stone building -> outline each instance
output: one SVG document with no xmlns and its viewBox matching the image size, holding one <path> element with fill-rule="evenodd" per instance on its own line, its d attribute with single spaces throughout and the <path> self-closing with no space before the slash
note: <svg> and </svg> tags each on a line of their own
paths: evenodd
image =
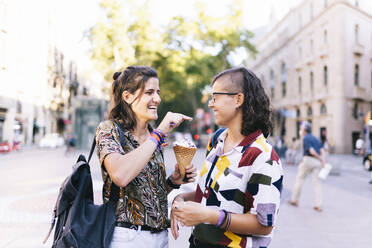
<svg viewBox="0 0 372 248">
<path fill-rule="evenodd" d="M 326 137 L 337 153 L 352 153 L 355 142 L 360 134 L 363 138 L 364 116 L 372 107 L 372 0 L 304 0 L 299 5 L 292 9 L 264 35 L 256 41 L 256 46 L 259 52 L 255 59 L 246 60 L 246 63 L 260 78 L 271 99 L 274 110 L 275 136 L 283 136 L 288 144 L 293 137 L 298 137 L 300 122 L 306 120 L 311 122 L 313 126 L 313 134 L 318 137 Z"/>
<path fill-rule="evenodd" d="M 45 133 L 56 132 L 62 133 L 65 122 L 71 121 L 71 98 L 75 97 L 79 88 L 77 66 L 73 59 L 64 56 L 64 52 L 57 48 L 55 34 L 58 30 L 53 21 L 53 14 L 50 10 L 57 1 L 49 1 L 47 5 L 43 0 L 30 1 L 24 0 L 0 0 L 0 143 L 7 140 L 11 145 L 15 140 L 27 145 L 37 144 L 39 140 Z"/>
</svg>

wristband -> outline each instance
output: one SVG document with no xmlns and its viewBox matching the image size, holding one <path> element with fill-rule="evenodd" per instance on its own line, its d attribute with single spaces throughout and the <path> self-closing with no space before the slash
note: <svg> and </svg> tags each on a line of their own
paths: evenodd
<svg viewBox="0 0 372 248">
<path fill-rule="evenodd" d="M 228 218 L 227 219 L 227 223 L 225 227 L 224 228 L 225 231 L 227 231 L 230 225 L 231 221 L 231 214 L 229 211 L 227 214 Z"/>
<path fill-rule="evenodd" d="M 167 137 L 167 135 L 165 135 L 163 131 L 159 129 L 157 129 L 153 130 L 159 133 L 164 137 Z"/>
<path fill-rule="evenodd" d="M 220 215 L 217 223 L 216 226 L 216 227 L 220 228 L 223 223 L 225 219 L 226 214 L 225 213 L 223 210 L 218 211 L 220 212 Z"/>
<path fill-rule="evenodd" d="M 167 185 L 173 189 L 179 189 L 180 187 L 180 185 L 174 184 L 170 178 L 170 175 L 166 180 Z"/>
<path fill-rule="evenodd" d="M 165 136 L 166 137 L 162 131 L 158 129 L 156 129 L 150 134 L 152 138 L 153 137 L 157 142 L 157 147 L 159 148 L 161 146 L 166 146 L 168 144 L 165 140 Z"/>
</svg>

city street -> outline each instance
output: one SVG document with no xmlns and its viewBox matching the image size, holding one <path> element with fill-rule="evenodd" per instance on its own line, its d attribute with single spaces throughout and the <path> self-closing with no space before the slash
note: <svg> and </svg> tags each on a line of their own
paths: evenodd
<svg viewBox="0 0 372 248">
<path fill-rule="evenodd" d="M 330 157 L 330 161 L 336 168 L 335 173 L 328 178 L 324 185 L 324 211 L 320 213 L 313 210 L 313 202 L 314 198 L 310 176 L 305 182 L 299 206 L 295 208 L 287 204 L 294 182 L 297 166 L 284 166 L 285 177 L 279 218 L 272 243 L 270 247 L 275 248 L 306 247 L 328 248 L 371 247 L 372 241 L 371 230 L 372 224 L 372 185 L 368 184 L 369 178 L 368 173 L 364 171 L 361 162 L 361 158 L 350 155 L 339 155 Z M 52 212 L 61 182 L 71 171 L 71 167 L 77 158 L 78 152 L 64 157 L 64 148 L 53 150 L 41 150 L 35 148 L 0 156 L 0 173 L 1 177 L 0 186 L 0 248 L 18 248 L 51 247 L 52 236 L 46 245 L 41 244 L 48 230 Z M 94 183 L 96 202 L 101 203 L 100 191 L 102 186 L 100 171 L 97 156 L 94 156 L 91 164 Z M 181 235 L 176 242 L 170 234 L 169 247 L 188 247 L 187 241 L 191 228 L 180 227 Z M 165 153 L 166 164 L 168 173 L 172 170 L 175 159 L 169 148 Z M 195 166 L 201 166 L 205 150 L 199 150 L 194 159 Z M 193 185 L 183 186 L 182 190 L 187 191 L 192 189 Z M 172 192 L 169 197 L 170 201 L 179 192 Z"/>
</svg>

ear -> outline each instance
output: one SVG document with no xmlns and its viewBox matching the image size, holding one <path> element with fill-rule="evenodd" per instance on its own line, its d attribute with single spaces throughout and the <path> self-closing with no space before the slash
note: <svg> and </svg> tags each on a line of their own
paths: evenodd
<svg viewBox="0 0 372 248">
<path fill-rule="evenodd" d="M 244 94 L 242 93 L 238 93 L 236 96 L 236 108 L 241 108 L 244 102 Z"/>
<path fill-rule="evenodd" d="M 135 98 L 135 96 L 128 91 L 123 91 L 122 96 L 122 100 L 129 104 L 129 105 L 132 104 Z"/>
</svg>

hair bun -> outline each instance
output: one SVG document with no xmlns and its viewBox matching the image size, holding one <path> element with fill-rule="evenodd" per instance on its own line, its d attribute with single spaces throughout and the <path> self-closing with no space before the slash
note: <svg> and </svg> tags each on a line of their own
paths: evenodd
<svg viewBox="0 0 372 248">
<path fill-rule="evenodd" d="M 113 76 L 114 81 L 115 80 L 120 76 L 122 72 L 115 72 Z"/>
</svg>

